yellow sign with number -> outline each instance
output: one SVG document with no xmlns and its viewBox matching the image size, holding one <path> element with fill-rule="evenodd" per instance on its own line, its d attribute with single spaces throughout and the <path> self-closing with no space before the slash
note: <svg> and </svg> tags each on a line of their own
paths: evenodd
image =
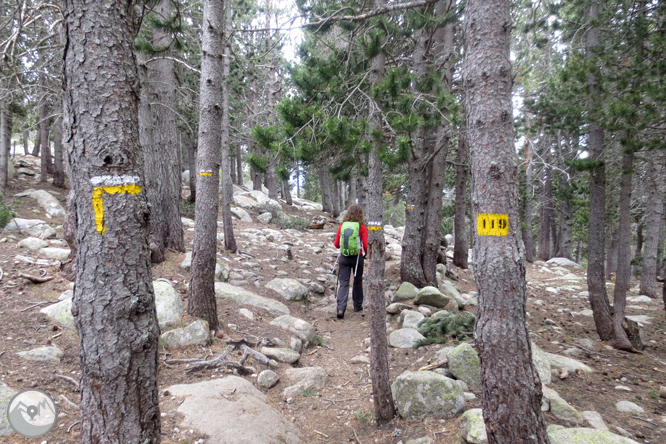
<svg viewBox="0 0 666 444">
<path fill-rule="evenodd" d="M 509 216 L 506 214 L 499 214 L 481 213 L 477 215 L 477 233 L 481 236 L 507 236 L 509 228 Z"/>
</svg>

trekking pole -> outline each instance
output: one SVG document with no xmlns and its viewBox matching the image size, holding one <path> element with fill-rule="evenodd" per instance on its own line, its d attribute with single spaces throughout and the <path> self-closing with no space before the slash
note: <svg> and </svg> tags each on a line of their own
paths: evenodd
<svg viewBox="0 0 666 444">
<path fill-rule="evenodd" d="M 371 264 L 368 264 L 365 275 L 365 279 L 363 293 L 362 318 L 363 317 L 365 316 L 365 304 L 367 292 L 367 284 L 369 269 L 369 265 Z M 365 258 L 365 253 L 366 253 L 362 247 L 362 251 L 364 255 L 364 260 Z"/>
<path fill-rule="evenodd" d="M 338 273 L 336 273 L 335 272 L 336 265 L 338 265 L 340 255 L 338 255 L 338 256 L 331 271 L 331 274 L 336 274 L 336 281 L 335 292 L 336 297 L 337 299 L 337 294 L 339 282 L 339 270 Z"/>
</svg>

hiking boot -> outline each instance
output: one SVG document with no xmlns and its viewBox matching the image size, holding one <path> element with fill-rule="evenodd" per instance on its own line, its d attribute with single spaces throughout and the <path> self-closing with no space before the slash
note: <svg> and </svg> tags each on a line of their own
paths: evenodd
<svg viewBox="0 0 666 444">
<path fill-rule="evenodd" d="M 337 319 L 343 319 L 344 317 L 344 312 L 340 311 L 338 311 L 337 314 Z"/>
</svg>

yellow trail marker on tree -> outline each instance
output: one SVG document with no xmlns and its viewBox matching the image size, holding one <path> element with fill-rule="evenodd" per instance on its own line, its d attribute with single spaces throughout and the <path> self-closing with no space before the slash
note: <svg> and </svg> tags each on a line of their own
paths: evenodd
<svg viewBox="0 0 666 444">
<path fill-rule="evenodd" d="M 92 196 L 92 202 L 94 207 L 96 227 L 97 231 L 104 235 L 106 229 L 103 224 L 104 218 L 103 193 L 112 194 L 121 194 L 128 193 L 134 195 L 138 194 L 141 190 L 140 186 L 131 184 L 129 185 L 120 185 L 94 188 Z"/>
<path fill-rule="evenodd" d="M 506 214 L 478 213 L 477 218 L 477 233 L 481 236 L 507 236 L 509 228 L 509 216 Z"/>
</svg>

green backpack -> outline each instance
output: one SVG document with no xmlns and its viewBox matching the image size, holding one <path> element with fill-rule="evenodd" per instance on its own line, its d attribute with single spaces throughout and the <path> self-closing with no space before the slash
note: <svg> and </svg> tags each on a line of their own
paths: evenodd
<svg viewBox="0 0 666 444">
<path fill-rule="evenodd" d="M 359 233 L 360 226 L 358 222 L 344 222 L 341 227 L 340 232 L 340 251 L 343 256 L 353 256 L 359 254 L 359 246 L 360 242 Z"/>
</svg>

